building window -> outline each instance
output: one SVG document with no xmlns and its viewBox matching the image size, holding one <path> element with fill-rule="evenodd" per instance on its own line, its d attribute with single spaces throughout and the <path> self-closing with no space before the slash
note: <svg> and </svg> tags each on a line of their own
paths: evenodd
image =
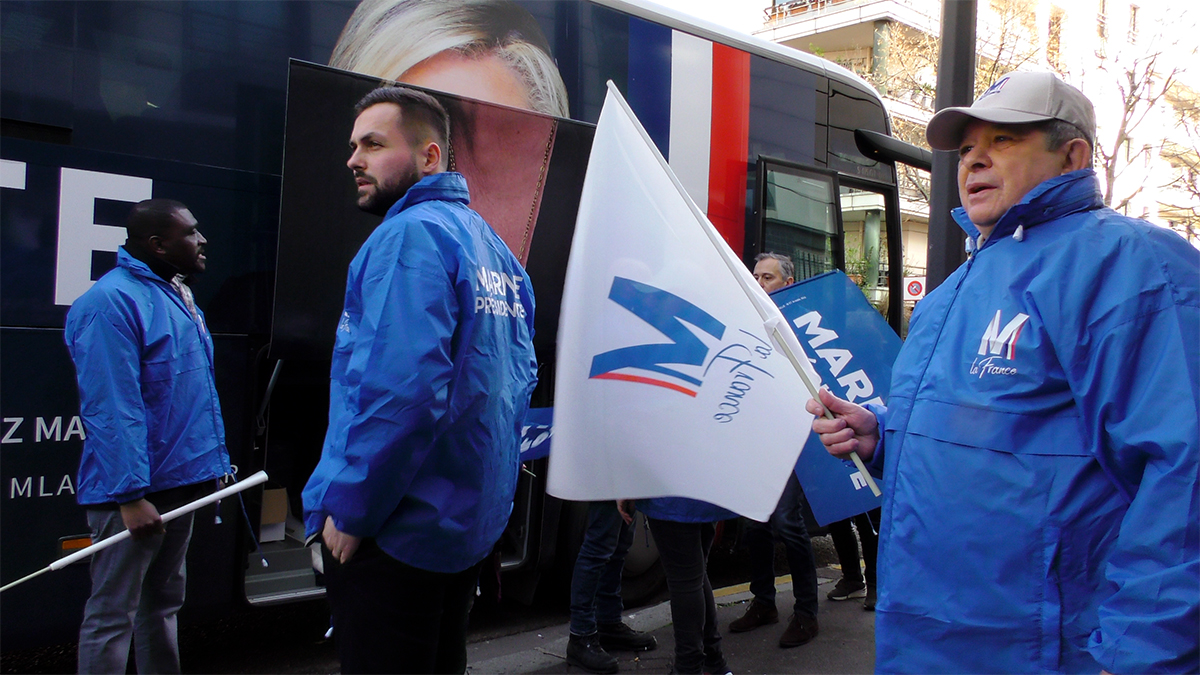
<svg viewBox="0 0 1200 675">
<path fill-rule="evenodd" d="M 1049 20 L 1046 56 L 1048 62 L 1052 69 L 1060 72 L 1063 70 L 1061 58 L 1061 46 L 1062 28 L 1064 21 L 1064 13 L 1060 8 L 1053 9 Z"/>
</svg>

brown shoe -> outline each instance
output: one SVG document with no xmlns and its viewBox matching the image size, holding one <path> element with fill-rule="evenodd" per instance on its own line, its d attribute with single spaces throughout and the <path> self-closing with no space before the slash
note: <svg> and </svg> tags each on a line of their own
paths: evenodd
<svg viewBox="0 0 1200 675">
<path fill-rule="evenodd" d="M 818 623 L 816 617 L 801 617 L 793 614 L 787 627 L 781 637 L 779 644 L 781 648 L 788 648 L 800 646 L 808 643 L 818 635 L 819 631 Z"/>
<path fill-rule="evenodd" d="M 778 623 L 779 619 L 778 612 L 774 605 L 769 606 L 754 599 L 748 606 L 742 617 L 731 622 L 729 626 L 730 632 L 737 633 L 749 631 L 765 625 Z"/>
</svg>

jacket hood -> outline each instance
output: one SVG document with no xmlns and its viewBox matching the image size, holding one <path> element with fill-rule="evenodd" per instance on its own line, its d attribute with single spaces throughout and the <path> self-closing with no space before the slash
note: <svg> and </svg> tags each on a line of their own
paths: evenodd
<svg viewBox="0 0 1200 675">
<path fill-rule="evenodd" d="M 1027 193 L 1023 199 L 1013 206 L 1001 217 L 985 245 L 1010 235 L 1019 241 L 1023 239 L 1024 229 L 1080 211 L 1103 207 L 1103 201 L 1097 176 L 1093 169 L 1081 169 L 1052 178 L 1042 182 Z M 967 251 L 972 252 L 981 247 L 977 244 L 980 232 L 970 220 L 964 208 L 960 206 L 952 210 L 951 215 L 968 236 Z"/>
<path fill-rule="evenodd" d="M 385 220 L 410 207 L 429 200 L 454 201 L 469 204 L 470 199 L 467 184 L 464 176 L 460 173 L 448 171 L 427 176 L 412 186 L 387 212 Z"/>
</svg>

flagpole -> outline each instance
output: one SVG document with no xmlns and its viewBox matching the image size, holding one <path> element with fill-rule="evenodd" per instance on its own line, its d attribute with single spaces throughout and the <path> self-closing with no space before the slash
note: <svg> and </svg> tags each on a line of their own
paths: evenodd
<svg viewBox="0 0 1200 675">
<path fill-rule="evenodd" d="M 813 400 L 820 406 L 826 419 L 835 420 L 833 413 L 820 402 L 818 388 L 796 356 L 795 349 L 803 350 L 791 329 L 781 332 L 779 325 L 781 316 L 776 307 L 774 313 L 764 307 L 761 300 L 742 273 L 746 271 L 740 260 L 732 257 L 732 253 L 727 244 L 692 199 L 613 82 L 609 79 L 607 86 L 655 156 L 701 225 L 703 230 L 745 293 L 751 300 L 764 323 L 764 327 L 774 336 L 776 343 L 800 376 Z M 880 489 L 857 454 L 852 452 L 850 458 L 875 496 L 881 496 Z"/>
<path fill-rule="evenodd" d="M 246 479 L 209 495 L 172 510 L 161 516 L 161 521 L 165 523 L 224 498 L 265 482 L 268 478 L 266 471 L 259 471 Z M 0 593 L 50 571 L 58 570 L 95 553 L 131 537 L 129 530 L 124 530 L 117 534 L 57 560 L 40 570 L 1 587 Z"/>
</svg>

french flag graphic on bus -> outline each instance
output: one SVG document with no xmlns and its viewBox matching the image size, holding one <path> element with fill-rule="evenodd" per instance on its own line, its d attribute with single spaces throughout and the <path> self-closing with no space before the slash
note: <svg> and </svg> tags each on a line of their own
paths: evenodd
<svg viewBox="0 0 1200 675">
<path fill-rule="evenodd" d="M 628 93 L 629 104 L 693 201 L 728 242 L 742 242 L 744 230 L 751 100 L 750 53 L 632 17 L 630 21 Z"/>
</svg>

